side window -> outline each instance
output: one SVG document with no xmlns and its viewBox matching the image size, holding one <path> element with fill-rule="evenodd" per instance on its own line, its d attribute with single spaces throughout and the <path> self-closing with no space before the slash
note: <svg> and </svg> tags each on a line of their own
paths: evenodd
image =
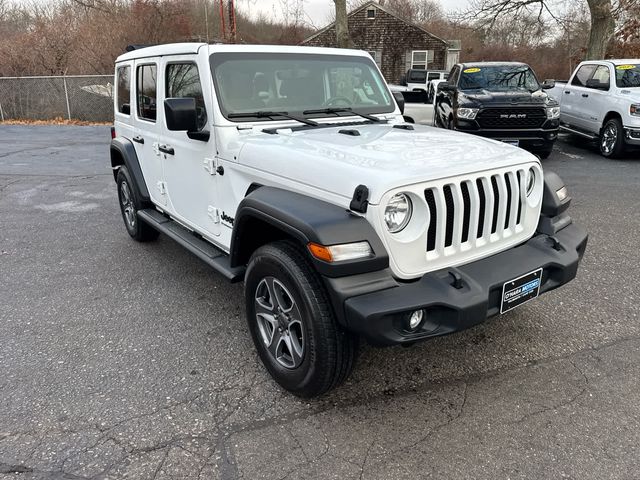
<svg viewBox="0 0 640 480">
<path fill-rule="evenodd" d="M 596 68 L 592 78 L 600 83 L 601 88 L 606 88 L 607 90 L 610 86 L 610 72 L 608 66 L 601 65 Z"/>
<path fill-rule="evenodd" d="M 131 66 L 124 66 L 122 67 L 118 67 L 117 72 L 117 79 L 116 83 L 117 87 L 117 112 L 127 115 L 130 115 L 130 88 L 130 76 Z"/>
<path fill-rule="evenodd" d="M 196 106 L 198 114 L 198 129 L 202 130 L 205 126 L 207 122 L 207 115 L 201 82 L 200 81 L 198 70 L 196 65 L 192 63 L 172 63 L 167 65 L 166 70 L 166 98 L 194 98 L 196 102 Z"/>
<path fill-rule="evenodd" d="M 595 65 L 582 65 L 577 72 L 574 77 L 571 83 L 572 85 L 577 86 L 585 87 L 588 79 L 591 77 L 596 67 Z"/>
<path fill-rule="evenodd" d="M 155 122 L 157 113 L 157 67 L 154 63 L 147 65 L 142 65 L 137 67 L 136 93 L 137 99 L 137 111 L 140 118 Z"/>
</svg>

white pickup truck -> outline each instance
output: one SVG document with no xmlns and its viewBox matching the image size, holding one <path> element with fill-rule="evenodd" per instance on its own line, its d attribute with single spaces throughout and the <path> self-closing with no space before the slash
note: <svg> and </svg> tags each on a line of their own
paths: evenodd
<svg viewBox="0 0 640 480">
<path fill-rule="evenodd" d="M 557 99 L 561 106 L 560 120 L 562 129 L 591 139 L 598 139 L 601 155 L 613 158 L 621 156 L 628 146 L 640 146 L 640 59 L 586 61 L 579 64 L 568 82 L 556 82 L 556 86 L 548 93 Z"/>
</svg>

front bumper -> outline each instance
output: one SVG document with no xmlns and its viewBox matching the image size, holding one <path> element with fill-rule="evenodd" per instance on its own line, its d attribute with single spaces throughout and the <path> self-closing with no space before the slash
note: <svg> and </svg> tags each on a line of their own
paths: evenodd
<svg viewBox="0 0 640 480">
<path fill-rule="evenodd" d="M 417 282 L 400 284 L 387 288 L 347 298 L 344 302 L 344 318 L 347 329 L 362 336 L 375 345 L 408 344 L 431 337 L 443 335 L 468 328 L 500 312 L 503 283 L 540 268 L 543 269 L 540 294 L 556 288 L 572 280 L 576 275 L 579 263 L 586 249 L 587 233 L 576 224 L 570 224 L 552 236 L 537 234 L 525 243 L 495 255 L 462 266 L 448 268 L 426 274 Z M 407 315 L 418 309 L 425 309 L 427 318 L 418 332 L 408 332 L 405 327 Z M 455 275 L 459 280 L 458 285 L 453 286 Z M 382 284 L 383 280 L 379 278 L 374 281 Z"/>
<path fill-rule="evenodd" d="M 498 140 L 507 141 L 518 141 L 521 148 L 534 152 L 551 150 L 557 138 L 559 129 L 559 120 L 555 119 L 545 121 L 541 127 L 537 128 L 502 128 L 498 129 L 488 128 L 482 128 L 477 120 L 468 120 L 456 118 L 455 125 L 455 130 Z"/>
<path fill-rule="evenodd" d="M 624 132 L 625 144 L 635 146 L 640 146 L 640 128 L 636 127 L 624 127 Z"/>
</svg>

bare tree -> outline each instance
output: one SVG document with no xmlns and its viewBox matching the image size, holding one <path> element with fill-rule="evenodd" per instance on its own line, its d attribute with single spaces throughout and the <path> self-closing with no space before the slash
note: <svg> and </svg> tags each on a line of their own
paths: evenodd
<svg viewBox="0 0 640 480">
<path fill-rule="evenodd" d="M 336 19 L 335 24 L 336 36 L 336 40 L 338 48 L 352 48 L 352 42 L 349 35 L 348 26 L 348 18 L 347 13 L 346 0 L 333 0 L 336 8 Z"/>
<path fill-rule="evenodd" d="M 535 16 L 539 23 L 543 23 L 546 16 L 556 20 L 557 24 L 564 28 L 560 13 L 563 3 L 558 0 L 476 0 L 472 2 L 471 8 L 464 13 L 466 17 L 477 22 L 480 27 L 490 30 L 494 28 L 499 19 L 507 18 L 515 21 L 525 16 Z M 586 59 L 599 59 L 604 58 L 608 44 L 613 38 L 615 31 L 615 18 L 620 9 L 625 9 L 638 0 L 586 0 L 589 8 L 591 23 L 586 55 Z"/>
</svg>

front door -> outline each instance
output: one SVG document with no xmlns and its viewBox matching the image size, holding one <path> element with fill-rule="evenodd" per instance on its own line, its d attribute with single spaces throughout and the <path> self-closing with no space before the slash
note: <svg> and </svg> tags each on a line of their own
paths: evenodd
<svg viewBox="0 0 640 480">
<path fill-rule="evenodd" d="M 182 98 L 189 97 L 195 99 L 198 113 L 198 132 L 169 131 L 163 118 L 162 125 L 164 177 L 169 199 L 169 210 L 177 219 L 206 236 L 214 237 L 220 235 L 221 225 L 221 213 L 219 209 L 215 155 L 215 139 L 213 135 L 207 136 L 211 129 L 211 112 L 207 111 L 200 75 L 196 61 L 196 56 L 173 56 L 163 61 L 163 98 Z"/>
<path fill-rule="evenodd" d="M 158 205 L 167 205 L 166 190 L 163 180 L 163 175 L 161 159 L 159 148 L 159 139 L 160 129 L 157 116 L 158 108 L 158 59 L 143 59 L 135 62 L 135 89 L 136 95 L 134 135 L 132 139 L 151 199 Z"/>
</svg>

